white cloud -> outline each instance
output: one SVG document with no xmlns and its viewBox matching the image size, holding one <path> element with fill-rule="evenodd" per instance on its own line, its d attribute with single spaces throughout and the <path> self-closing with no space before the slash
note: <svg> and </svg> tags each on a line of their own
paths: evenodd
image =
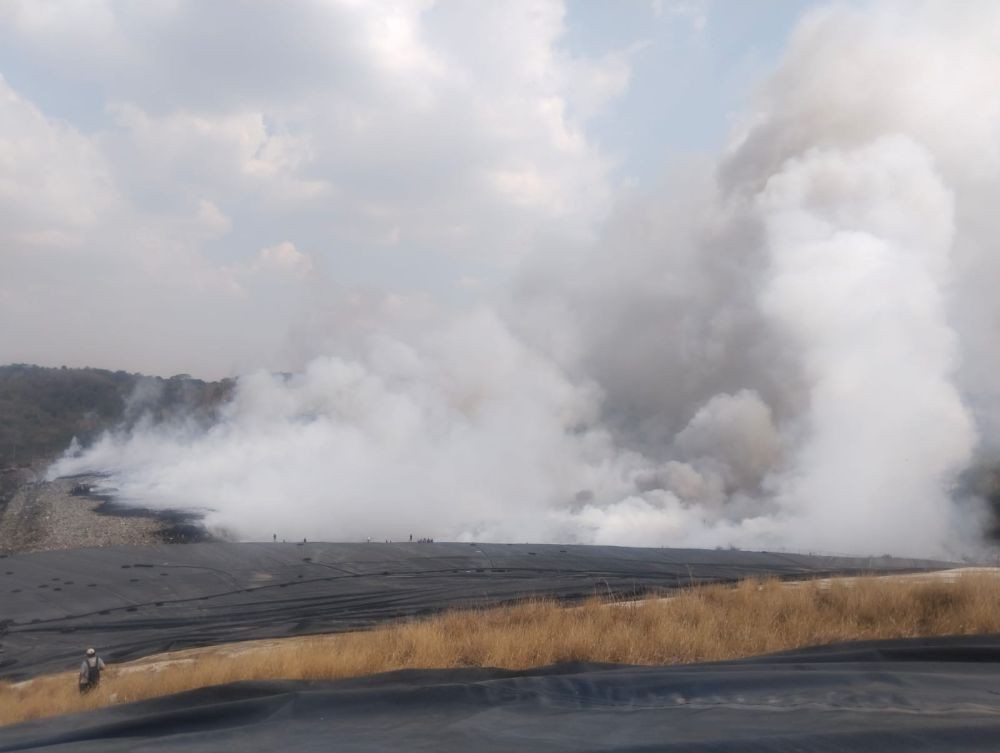
<svg viewBox="0 0 1000 753">
<path fill-rule="evenodd" d="M 48 119 L 33 105 L 16 92 L 0 76 L 0 235 L 6 246 L 6 258 L 24 248 L 54 245 L 64 247 L 79 246 L 82 234 L 97 225 L 116 202 L 115 191 L 105 160 L 97 147 L 69 124 Z"/>
<path fill-rule="evenodd" d="M 286 241 L 279 244 L 263 248 L 259 251 L 252 269 L 256 271 L 265 271 L 272 270 L 276 272 L 302 276 L 308 275 L 315 269 L 310 257 L 297 249 L 293 243 Z"/>
<path fill-rule="evenodd" d="M 29 349 L 21 337 L 0 344 L 0 358 L 71 363 L 67 347 L 80 359 L 136 369 L 220 374 L 247 362 L 287 369 L 289 364 L 272 362 L 279 334 L 297 326 L 298 306 L 279 313 L 269 290 L 259 301 L 233 270 L 276 269 L 276 257 L 259 257 L 260 248 L 309 247 L 310 256 L 291 265 L 300 272 L 322 266 L 342 275 L 377 276 L 371 254 L 433 255 L 448 277 L 465 275 L 465 259 L 500 269 L 514 263 L 537 234 L 556 233 L 587 237 L 608 207 L 612 162 L 587 137 L 585 124 L 628 85 L 627 54 L 577 59 L 561 48 L 565 10 L 554 0 L 530 0 L 474 8 L 461 3 L 371 3 L 267 4 L 241 8 L 190 1 L 138 5 L 99 1 L 56 4 L 15 1 L 3 5 L 0 42 L 29 65 L 43 68 L 68 88 L 79 87 L 100 100 L 104 120 L 84 129 L 48 116 L 29 100 L 33 93 L 4 86 L 0 212 L 8 245 L 3 262 L 8 269 L 2 302 L 23 297 L 25 281 L 50 289 L 49 319 L 67 319 L 80 300 L 63 288 L 81 271 L 54 255 L 46 264 L 59 272 L 46 280 L 37 262 L 23 260 L 34 245 L 73 247 L 94 264 L 86 286 L 103 300 L 163 302 L 132 315 L 135 332 L 182 332 L 163 320 L 192 323 L 199 319 L 211 330 L 241 325 L 247 316 L 220 313 L 236 298 L 270 320 L 267 342 L 256 356 L 240 332 L 223 338 L 234 346 L 196 355 L 173 349 L 178 360 L 137 358 L 133 334 L 120 344 L 119 354 L 98 346 L 87 356 L 78 331 L 40 326 Z M 121 327 L 121 321 L 107 322 L 94 306 L 89 325 Z M 316 275 L 296 274 L 286 284 L 315 285 Z M 381 283 L 391 287 L 410 284 L 397 278 Z"/>
</svg>

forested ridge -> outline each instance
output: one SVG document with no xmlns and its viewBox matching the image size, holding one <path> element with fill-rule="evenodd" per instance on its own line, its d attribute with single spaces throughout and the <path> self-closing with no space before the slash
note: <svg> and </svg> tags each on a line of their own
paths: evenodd
<svg viewBox="0 0 1000 753">
<path fill-rule="evenodd" d="M 42 367 L 24 364 L 0 365 L 0 468 L 22 467 L 52 459 L 68 447 L 73 437 L 85 444 L 106 429 L 132 424 L 144 415 L 151 415 L 156 422 L 183 413 L 210 420 L 219 405 L 228 397 L 234 384 L 232 380 L 208 382 L 183 374 L 167 378 L 93 368 Z"/>
</svg>

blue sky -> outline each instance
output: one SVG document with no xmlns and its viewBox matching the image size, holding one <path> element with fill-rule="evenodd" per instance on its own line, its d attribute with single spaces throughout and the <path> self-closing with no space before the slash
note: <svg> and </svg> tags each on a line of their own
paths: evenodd
<svg viewBox="0 0 1000 753">
<path fill-rule="evenodd" d="M 753 87 L 777 61 L 797 20 L 818 2 L 814 0 L 763 0 L 759 2 L 700 2 L 665 4 L 658 14 L 654 3 L 610 3 L 587 0 L 569 5 L 566 47 L 578 54 L 599 54 L 637 44 L 643 45 L 634 55 L 631 84 L 612 109 L 592 125 L 593 136 L 623 158 L 622 175 L 640 181 L 654 180 L 671 156 L 692 152 L 715 152 L 725 144 L 733 116 L 744 106 Z"/>
</svg>

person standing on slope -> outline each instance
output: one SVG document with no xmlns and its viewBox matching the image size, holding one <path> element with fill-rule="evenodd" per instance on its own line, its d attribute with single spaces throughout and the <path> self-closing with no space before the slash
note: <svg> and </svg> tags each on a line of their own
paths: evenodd
<svg viewBox="0 0 1000 753">
<path fill-rule="evenodd" d="M 105 664 L 101 658 L 97 655 L 94 648 L 87 648 L 85 658 L 81 664 L 79 678 L 79 690 L 81 694 L 88 693 L 99 685 L 101 676 L 101 672 L 105 669 Z"/>
</svg>

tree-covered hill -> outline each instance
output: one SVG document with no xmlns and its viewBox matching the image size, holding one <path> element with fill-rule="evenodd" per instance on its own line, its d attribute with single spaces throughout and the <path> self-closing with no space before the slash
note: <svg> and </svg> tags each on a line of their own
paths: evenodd
<svg viewBox="0 0 1000 753">
<path fill-rule="evenodd" d="M 165 378 L 91 368 L 50 368 L 21 364 L 0 366 L 0 468 L 23 466 L 55 457 L 67 447 L 75 435 L 82 443 L 88 441 L 106 429 L 132 423 L 147 413 L 159 421 L 184 413 L 210 420 L 217 408 L 231 393 L 233 381 L 206 382 L 183 374 Z"/>
</svg>

